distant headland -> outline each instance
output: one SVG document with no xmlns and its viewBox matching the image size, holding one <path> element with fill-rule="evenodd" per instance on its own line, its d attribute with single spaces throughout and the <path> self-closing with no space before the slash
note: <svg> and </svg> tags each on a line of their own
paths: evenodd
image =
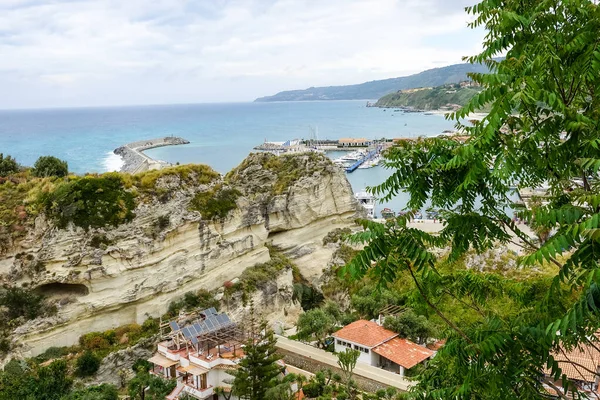
<svg viewBox="0 0 600 400">
<path fill-rule="evenodd" d="M 293 101 L 332 100 L 369 100 L 378 99 L 388 94 L 402 90 L 423 87 L 434 87 L 469 80 L 468 73 L 485 73 L 490 72 L 485 65 L 462 63 L 431 69 L 412 75 L 401 77 L 367 82 L 359 84 L 339 86 L 313 87 L 302 90 L 293 90 L 280 92 L 274 95 L 258 98 L 254 102 Z"/>
</svg>

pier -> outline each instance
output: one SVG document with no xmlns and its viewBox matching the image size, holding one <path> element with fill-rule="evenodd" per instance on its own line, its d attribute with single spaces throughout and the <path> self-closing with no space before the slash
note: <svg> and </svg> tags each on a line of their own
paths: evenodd
<svg viewBox="0 0 600 400">
<path fill-rule="evenodd" d="M 166 137 L 133 142 L 120 147 L 114 150 L 114 153 L 122 157 L 124 163 L 120 171 L 133 174 L 154 169 L 159 169 L 172 165 L 164 161 L 154 159 L 143 153 L 143 151 L 160 147 L 175 145 L 189 144 L 189 141 L 180 137 L 170 136 Z"/>
<path fill-rule="evenodd" d="M 356 162 L 345 169 L 346 173 L 352 173 L 364 163 L 372 159 L 380 153 L 379 149 L 375 149 L 368 152 L 366 156 L 361 159 L 356 161 Z"/>
</svg>

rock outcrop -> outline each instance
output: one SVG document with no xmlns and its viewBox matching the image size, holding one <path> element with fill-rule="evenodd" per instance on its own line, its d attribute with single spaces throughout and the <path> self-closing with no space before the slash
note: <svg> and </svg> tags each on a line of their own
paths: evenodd
<svg viewBox="0 0 600 400">
<path fill-rule="evenodd" d="M 235 208 L 223 219 L 205 220 L 199 212 L 190 210 L 190 203 L 196 193 L 210 190 L 215 184 L 189 184 L 190 178 L 163 172 L 154 184 L 160 195 L 147 196 L 136 205 L 134 220 L 114 228 L 84 230 L 71 225 L 65 229 L 57 228 L 41 214 L 37 216 L 34 227 L 19 244 L 0 257 L 0 273 L 4 281 L 14 285 L 34 287 L 56 301 L 59 314 L 43 321 L 33 321 L 18 328 L 17 340 L 24 355 L 36 355 L 48 347 L 71 345 L 83 333 L 107 329 L 132 322 L 142 323 L 149 316 L 157 317 L 167 310 L 169 302 L 189 291 L 201 289 L 214 290 L 238 276 L 247 267 L 270 260 L 267 242 L 279 247 L 296 262 L 302 273 L 308 276 L 316 276 L 328 262 L 321 263 L 333 251 L 321 245 L 322 237 L 334 228 L 348 226 L 360 212 L 345 174 L 323 156 L 312 154 L 275 158 L 271 155 L 253 154 L 237 168 L 216 184 L 234 188 L 240 192 Z M 291 293 L 286 293 L 285 285 L 275 282 L 274 287 L 279 295 L 262 302 L 276 314 L 289 312 L 277 309 Z"/>
</svg>

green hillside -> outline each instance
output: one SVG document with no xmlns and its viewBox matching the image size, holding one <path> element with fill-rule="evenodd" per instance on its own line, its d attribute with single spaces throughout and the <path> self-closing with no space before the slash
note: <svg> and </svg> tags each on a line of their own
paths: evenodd
<svg viewBox="0 0 600 400">
<path fill-rule="evenodd" d="M 383 96 L 375 103 L 374 107 L 410 107 L 421 110 L 437 110 L 449 104 L 464 105 L 476 94 L 481 90 L 480 88 L 466 87 L 462 88 L 456 83 L 451 85 L 447 85 L 424 89 L 412 92 L 401 91 Z"/>
<path fill-rule="evenodd" d="M 321 87 L 313 87 L 303 90 L 294 90 L 281 92 L 271 96 L 262 97 L 254 100 L 258 102 L 283 101 L 335 100 L 377 99 L 385 95 L 399 90 L 423 87 L 433 87 L 468 80 L 467 73 L 473 72 L 480 73 L 488 73 L 487 67 L 479 64 L 469 64 L 465 63 L 427 70 L 413 75 L 403 77 L 372 81 L 353 85 Z"/>
</svg>

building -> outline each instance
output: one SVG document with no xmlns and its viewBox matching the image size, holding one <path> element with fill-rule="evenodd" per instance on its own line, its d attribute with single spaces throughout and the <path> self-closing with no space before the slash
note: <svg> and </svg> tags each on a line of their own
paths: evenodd
<svg viewBox="0 0 600 400">
<path fill-rule="evenodd" d="M 338 140 L 338 147 L 367 147 L 372 145 L 374 140 L 362 138 L 342 138 Z"/>
<path fill-rule="evenodd" d="M 598 399 L 597 391 L 600 383 L 600 352 L 597 345 L 588 344 L 582 345 L 569 351 L 561 350 L 552 355 L 557 362 L 563 374 L 591 399 Z M 553 384 L 557 388 L 562 389 L 563 384 L 560 378 L 557 382 L 549 375 L 547 377 Z M 548 391 L 553 394 L 556 390 L 549 386 Z M 546 373 L 549 374 L 549 369 Z"/>
<path fill-rule="evenodd" d="M 218 313 L 213 307 L 200 312 L 193 316 L 183 316 L 184 323 L 181 327 L 179 321 L 173 321 L 161 325 L 161 330 L 166 329 L 165 339 L 157 345 L 157 352 L 148 360 L 153 366 L 151 373 L 166 379 L 174 379 L 178 382 L 173 392 L 166 397 L 167 400 L 176 400 L 185 395 L 201 400 L 207 399 L 218 400 L 224 398 L 214 393 L 217 387 L 229 391 L 234 377 L 227 371 L 235 370 L 239 361 L 244 357 L 244 344 L 250 336 L 251 327 L 247 327 L 247 331 L 243 330 L 224 313 Z M 230 400 L 236 400 L 236 396 L 232 396 Z M 280 361 L 282 369 L 286 366 Z"/>
<path fill-rule="evenodd" d="M 335 341 L 335 352 L 342 352 L 349 348 L 361 351 L 358 361 L 364 363 L 391 371 L 399 374 L 403 377 L 406 371 L 436 355 L 434 351 L 403 338 L 399 338 L 397 333 L 388 330 L 374 322 L 365 320 L 358 320 L 346 326 L 333 334 Z"/>
</svg>

